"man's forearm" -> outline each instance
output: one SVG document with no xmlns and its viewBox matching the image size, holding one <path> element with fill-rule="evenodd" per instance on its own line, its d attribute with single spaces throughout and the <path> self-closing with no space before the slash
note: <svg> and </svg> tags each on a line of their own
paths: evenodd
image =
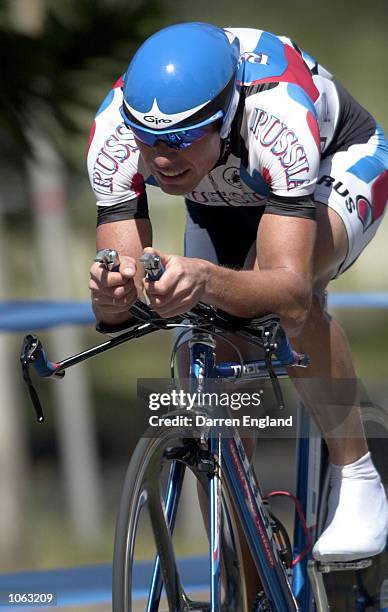
<svg viewBox="0 0 388 612">
<path fill-rule="evenodd" d="M 149 219 L 139 219 L 109 223 L 100 225 L 97 229 L 96 244 L 97 249 L 109 248 L 118 251 L 120 257 L 127 256 L 138 260 L 143 251 L 146 246 L 151 246 L 152 242 L 152 227 Z M 109 324 L 119 324 L 131 318 L 128 306 L 128 311 L 119 313 L 108 313 L 106 309 L 99 307 L 98 301 L 91 303 L 97 320 Z M 144 271 L 141 266 L 137 266 L 137 272 L 134 279 L 138 292 L 139 297 L 142 292 L 142 279 L 144 275 Z"/>
<path fill-rule="evenodd" d="M 208 262 L 203 262 L 203 272 L 206 277 L 205 290 L 202 300 L 224 310 L 233 315 L 247 318 L 275 313 L 280 316 L 283 324 L 289 333 L 294 334 L 300 330 L 311 303 L 311 283 L 295 272 L 287 268 L 277 268 L 272 270 L 238 271 L 215 265 Z"/>
</svg>

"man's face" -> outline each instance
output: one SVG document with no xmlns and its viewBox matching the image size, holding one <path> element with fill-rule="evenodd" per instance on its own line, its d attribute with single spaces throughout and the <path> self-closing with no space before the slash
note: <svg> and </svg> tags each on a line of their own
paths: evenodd
<svg viewBox="0 0 388 612">
<path fill-rule="evenodd" d="M 172 195 L 182 195 L 193 190 L 200 181 L 207 175 L 217 162 L 220 155 L 221 141 L 217 125 L 209 125 L 204 136 L 186 148 L 181 150 L 174 149 L 161 141 L 157 141 L 153 147 L 136 140 L 137 145 L 144 160 L 161 189 L 165 192 Z"/>
</svg>

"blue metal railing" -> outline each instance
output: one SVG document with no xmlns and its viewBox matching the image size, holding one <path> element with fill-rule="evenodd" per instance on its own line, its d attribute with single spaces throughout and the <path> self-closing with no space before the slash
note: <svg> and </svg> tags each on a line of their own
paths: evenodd
<svg viewBox="0 0 388 612">
<path fill-rule="evenodd" d="M 93 325 L 95 321 L 90 302 L 62 301 L 34 301 L 13 300 L 0 302 L 0 331 L 30 331 L 49 328 L 60 325 Z M 388 292 L 357 293 L 353 292 L 338 292 L 330 294 L 328 300 L 329 308 L 354 308 L 383 309 L 388 308 Z"/>
</svg>

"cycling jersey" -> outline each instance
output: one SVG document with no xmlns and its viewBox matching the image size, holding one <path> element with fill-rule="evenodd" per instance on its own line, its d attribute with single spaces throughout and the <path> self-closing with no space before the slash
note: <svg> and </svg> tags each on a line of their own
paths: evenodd
<svg viewBox="0 0 388 612">
<path fill-rule="evenodd" d="M 249 207 L 266 206 L 265 211 L 274 214 L 315 218 L 315 205 L 313 199 L 322 160 L 355 144 L 366 143 L 376 131 L 376 122 L 326 70 L 288 38 L 259 30 L 241 28 L 225 30 L 240 39 L 241 56 L 238 75 L 240 95 L 229 135 L 224 144 L 220 158 L 215 166 L 185 198 L 189 201 L 210 206 Z M 148 217 L 146 185 L 158 185 L 140 155 L 130 128 L 124 126 L 120 112 L 122 101 L 122 79 L 119 79 L 99 109 L 92 129 L 88 159 L 88 170 L 98 206 L 98 224 L 125 219 Z"/>
</svg>

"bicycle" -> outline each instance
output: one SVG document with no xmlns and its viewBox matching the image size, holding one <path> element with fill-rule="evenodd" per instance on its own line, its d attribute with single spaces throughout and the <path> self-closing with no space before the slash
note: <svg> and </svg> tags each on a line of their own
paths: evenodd
<svg viewBox="0 0 388 612">
<path fill-rule="evenodd" d="M 182 411 L 164 415 L 158 430 L 140 440 L 132 456 L 125 481 L 116 527 L 113 568 L 113 612 L 131 612 L 133 608 L 131 588 L 137 530 L 142 509 L 148 509 L 157 550 L 148 597 L 147 612 L 156 612 L 159 608 L 163 588 L 167 599 L 168 609 L 175 612 L 198 610 L 213 612 L 247 612 L 247 596 L 243 573 L 241 546 L 232 507 L 236 508 L 263 588 L 258 596 L 255 611 L 289 612 L 293 610 L 327 612 L 329 605 L 323 574 L 334 571 L 347 570 L 358 575 L 372 564 L 371 559 L 345 563 L 319 563 L 309 559 L 312 543 L 324 519 L 325 497 L 325 454 L 321 439 L 314 431 L 314 425 L 304 411 L 299 422 L 297 507 L 293 548 L 285 529 L 269 510 L 269 499 L 263 496 L 246 456 L 238 431 L 228 425 L 227 437 L 213 426 L 205 428 L 183 426 L 179 432 L 167 424 L 167 418 L 181 415 Z M 134 317 L 129 323 L 113 327 L 100 325 L 100 331 L 113 332 L 118 335 L 100 345 L 57 363 L 49 362 L 37 337 L 28 334 L 24 341 L 21 357 L 23 373 L 40 423 L 44 420 L 43 411 L 29 374 L 30 363 L 44 377 L 62 377 L 68 367 L 123 343 L 161 329 L 185 328 L 191 330 L 190 348 L 190 393 L 198 393 L 205 389 L 208 377 L 231 380 L 270 380 L 279 409 L 284 407 L 283 395 L 278 379 L 287 375 L 286 366 L 308 366 L 308 357 L 293 351 L 277 317 L 273 315 L 253 320 L 238 319 L 204 304 L 198 304 L 190 313 L 163 320 L 144 303 L 137 301 L 131 310 Z M 207 488 L 209 495 L 209 602 L 195 601 L 189 598 L 181 581 L 174 551 L 172 537 L 184 477 L 188 468 L 192 472 L 202 487 Z M 264 350 L 264 358 L 245 362 L 239 352 L 239 361 L 216 364 L 215 355 L 216 338 L 228 331 Z M 156 258 L 152 256 L 145 265 L 151 279 L 162 273 Z M 368 610 L 369 600 L 364 596 L 364 608 L 355 597 L 353 610 Z M 169 473 L 165 485 L 161 485 L 161 470 L 166 467 Z M 173 348 L 171 373 L 174 380 L 174 358 L 178 343 Z"/>
</svg>

